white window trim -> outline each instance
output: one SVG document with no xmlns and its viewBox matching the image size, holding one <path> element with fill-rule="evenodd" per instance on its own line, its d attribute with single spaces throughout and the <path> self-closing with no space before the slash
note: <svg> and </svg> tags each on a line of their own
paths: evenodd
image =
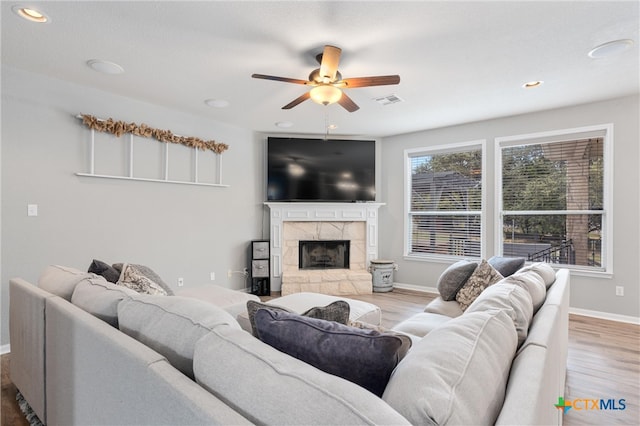
<svg viewBox="0 0 640 426">
<path fill-rule="evenodd" d="M 563 268 L 571 269 L 572 274 L 582 276 L 605 277 L 611 278 L 613 274 L 613 206 L 612 201 L 613 179 L 613 143 L 614 127 L 612 123 L 598 125 L 502 137 L 495 138 L 496 145 L 495 156 L 495 187 L 496 191 L 495 202 L 494 246 L 498 255 L 502 255 L 502 217 L 506 212 L 502 210 L 502 148 L 512 146 L 520 145 L 524 143 L 529 144 L 559 142 L 576 138 L 603 137 L 604 170 L 603 179 L 603 197 L 604 211 L 602 221 L 603 230 L 606 239 L 603 246 L 602 261 L 603 271 L 597 271 L 574 265 L 562 265 Z M 591 211 L 586 210 L 577 213 L 590 213 Z"/>
<path fill-rule="evenodd" d="M 419 261 L 430 261 L 447 262 L 461 260 L 461 256 L 440 255 L 432 254 L 418 255 L 410 254 L 410 240 L 409 236 L 411 232 L 410 208 L 411 196 L 411 158 L 422 153 L 429 154 L 439 153 L 456 152 L 464 148 L 468 148 L 479 147 L 481 151 L 481 162 L 482 172 L 481 183 L 482 187 L 481 196 L 482 208 L 480 212 L 481 218 L 481 230 L 480 234 L 481 248 L 481 258 L 485 258 L 486 248 L 485 238 L 488 221 L 486 212 L 487 206 L 486 184 L 487 178 L 487 170 L 486 139 L 475 140 L 450 144 L 404 149 L 404 219 L 403 236 L 404 240 L 403 257 L 406 260 Z"/>
</svg>

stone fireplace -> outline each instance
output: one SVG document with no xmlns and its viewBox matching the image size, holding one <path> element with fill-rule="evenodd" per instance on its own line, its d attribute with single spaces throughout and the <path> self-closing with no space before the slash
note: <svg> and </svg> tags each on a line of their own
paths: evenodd
<svg viewBox="0 0 640 426">
<path fill-rule="evenodd" d="M 312 292 L 336 295 L 367 294 L 372 293 L 372 276 L 368 271 L 369 261 L 378 258 L 377 213 L 380 203 L 267 203 L 270 210 L 271 272 L 271 284 L 274 291 L 280 290 L 283 295 L 299 292 Z M 303 265 L 311 260 L 311 266 Z"/>
</svg>

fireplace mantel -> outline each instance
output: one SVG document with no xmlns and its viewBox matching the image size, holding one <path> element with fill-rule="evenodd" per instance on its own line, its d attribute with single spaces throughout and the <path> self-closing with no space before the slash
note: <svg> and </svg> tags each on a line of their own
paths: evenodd
<svg viewBox="0 0 640 426">
<path fill-rule="evenodd" d="M 295 222 L 365 222 L 366 232 L 366 258 L 367 262 L 378 258 L 378 209 L 385 204 L 369 202 L 361 203 L 344 203 L 268 202 L 264 204 L 270 209 L 271 282 L 271 290 L 280 291 L 282 280 L 283 230 L 283 224 L 288 221 Z"/>
</svg>

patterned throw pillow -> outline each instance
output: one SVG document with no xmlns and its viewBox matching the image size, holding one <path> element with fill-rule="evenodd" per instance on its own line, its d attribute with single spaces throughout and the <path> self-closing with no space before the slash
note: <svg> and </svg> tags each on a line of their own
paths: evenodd
<svg viewBox="0 0 640 426">
<path fill-rule="evenodd" d="M 485 289 L 489 286 L 501 280 L 504 277 L 490 265 L 486 260 L 482 260 L 471 276 L 463 286 L 461 287 L 456 296 L 456 300 L 459 304 L 461 308 L 464 312 L 480 294 Z"/>
<path fill-rule="evenodd" d="M 349 320 L 350 308 L 349 304 L 345 301 L 339 300 L 323 307 L 314 307 L 299 315 L 308 317 L 337 322 L 341 324 L 347 324 Z M 268 309 L 272 311 L 279 311 L 281 312 L 296 313 L 288 309 L 280 306 L 249 300 L 247 303 L 247 311 L 253 335 L 257 337 L 255 322 L 255 314 L 260 309 Z"/>
<path fill-rule="evenodd" d="M 165 291 L 167 295 L 173 296 L 175 294 L 169 285 L 165 283 L 162 279 L 157 273 L 147 266 L 138 264 L 129 264 L 117 263 L 112 265 L 114 269 L 116 269 L 121 275 L 124 266 L 128 265 L 136 270 L 136 273 L 145 277 L 149 280 L 153 282 Z"/>
<path fill-rule="evenodd" d="M 137 265 L 129 264 L 123 264 L 122 271 L 120 278 L 116 284 L 129 288 L 141 294 L 160 295 L 168 295 L 167 291 L 157 282 L 153 280 L 143 273 Z"/>
</svg>

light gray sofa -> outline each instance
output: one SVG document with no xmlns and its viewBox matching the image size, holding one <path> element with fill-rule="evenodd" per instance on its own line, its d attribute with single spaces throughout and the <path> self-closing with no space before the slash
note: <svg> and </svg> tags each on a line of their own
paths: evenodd
<svg viewBox="0 0 640 426">
<path fill-rule="evenodd" d="M 522 424 L 557 424 L 561 412 L 552 405 L 563 394 L 567 344 L 569 273 L 559 269 L 542 305 L 533 316 L 526 339 L 518 346 L 517 320 L 513 308 L 497 309 L 489 304 L 435 325 L 427 319 L 423 337 L 414 335 L 414 346 L 395 369 L 382 398 L 349 381 L 323 372 L 265 344 L 240 327 L 234 317 L 237 307 L 227 311 L 207 302 L 184 296 L 140 296 L 107 282 L 101 277 L 63 267 L 41 279 L 38 287 L 18 278 L 10 281 L 11 378 L 42 421 L 49 425 L 268 424 L 435 424 L 475 423 Z M 462 362 L 466 367 L 440 371 L 435 367 L 444 360 Z M 495 382 L 495 394 L 489 394 L 487 385 L 481 382 Z"/>
</svg>

